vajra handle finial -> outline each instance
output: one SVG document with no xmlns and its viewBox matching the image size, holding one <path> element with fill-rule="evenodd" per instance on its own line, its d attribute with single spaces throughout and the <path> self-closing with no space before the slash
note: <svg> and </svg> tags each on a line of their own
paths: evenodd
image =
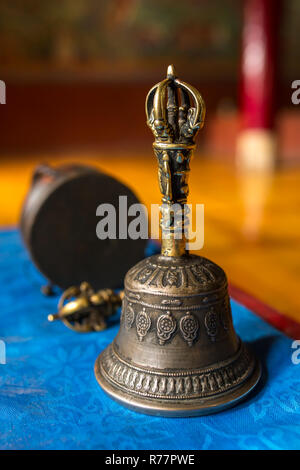
<svg viewBox="0 0 300 470">
<path fill-rule="evenodd" d="M 189 190 L 188 185 L 188 178 L 190 169 L 189 165 L 195 146 L 195 136 L 204 125 L 205 113 L 205 104 L 199 92 L 193 87 L 178 79 L 173 66 L 169 65 L 167 72 L 167 78 L 153 87 L 149 92 L 146 99 L 146 109 L 147 123 L 154 135 L 155 139 L 153 146 L 159 165 L 158 174 L 160 190 L 162 194 L 161 218 L 162 238 L 162 254 L 166 256 L 179 256 L 185 254 L 184 217 L 183 207 L 186 203 Z"/>
</svg>

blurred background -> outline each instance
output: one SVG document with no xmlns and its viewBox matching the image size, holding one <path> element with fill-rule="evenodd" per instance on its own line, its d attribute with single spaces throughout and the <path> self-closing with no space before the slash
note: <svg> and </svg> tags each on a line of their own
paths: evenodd
<svg viewBox="0 0 300 470">
<path fill-rule="evenodd" d="M 299 113 L 291 103 L 291 82 L 298 78 L 300 55 L 298 36 L 300 25 L 300 5 L 298 0 L 269 1 L 217 0 L 86 0 L 54 0 L 49 2 L 34 0 L 0 0 L 0 48 L 1 79 L 7 82 L 7 106 L 1 110 L 1 153 L 70 149 L 99 149 L 106 145 L 132 148 L 132 139 L 136 145 L 149 141 L 149 133 L 145 125 L 143 104 L 146 93 L 150 86 L 162 77 L 169 63 L 175 63 L 178 73 L 201 89 L 208 108 L 208 118 L 201 140 L 201 147 L 215 156 L 233 160 L 239 125 L 241 98 L 241 63 L 243 38 L 247 33 L 247 2 L 248 6 L 249 23 L 259 22 L 259 3 L 266 9 L 266 18 L 261 18 L 266 34 L 270 34 L 268 47 L 269 61 L 276 61 L 277 72 L 274 104 L 279 112 L 276 118 L 281 146 L 281 159 L 287 165 L 300 159 Z M 254 45 L 253 58 L 260 56 Z M 257 40 L 260 32 L 252 31 Z"/>
<path fill-rule="evenodd" d="M 296 0 L 104 0 L 54 0 L 50 2 L 34 0 L 0 0 L 0 79 L 6 83 L 6 104 L 0 105 L 0 224 L 3 228 L 17 225 L 22 202 L 28 190 L 33 167 L 40 162 L 57 163 L 68 161 L 92 163 L 129 185 L 147 205 L 160 202 L 155 161 L 151 147 L 153 137 L 145 122 L 144 101 L 149 88 L 165 77 L 167 65 L 173 62 L 179 76 L 199 89 L 207 105 L 206 127 L 199 134 L 197 151 L 193 162 L 190 183 L 190 202 L 205 203 L 205 244 L 201 254 L 210 257 L 225 269 L 231 282 L 294 320 L 300 320 L 300 299 L 298 294 L 300 275 L 299 205 L 300 164 L 300 105 L 292 103 L 293 81 L 300 80 L 300 50 L 298 37 L 300 28 L 300 2 Z"/>
</svg>

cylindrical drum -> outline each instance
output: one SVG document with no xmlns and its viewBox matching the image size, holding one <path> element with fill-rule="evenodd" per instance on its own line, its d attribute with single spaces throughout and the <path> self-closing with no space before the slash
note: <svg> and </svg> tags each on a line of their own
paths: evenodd
<svg viewBox="0 0 300 470">
<path fill-rule="evenodd" d="M 146 240 L 140 238 L 135 240 L 130 239 L 129 236 L 119 239 L 119 196 L 127 196 L 123 201 L 123 213 L 125 201 L 128 208 L 139 201 L 133 192 L 126 186 L 114 178 L 92 167 L 81 165 L 66 165 L 53 168 L 46 165 L 41 165 L 35 170 L 31 187 L 23 207 L 20 226 L 23 238 L 34 264 L 50 283 L 65 288 L 86 281 L 95 289 L 107 287 L 113 288 L 122 286 L 126 272 L 133 264 L 144 257 Z M 109 212 L 114 219 L 111 223 L 113 231 L 106 239 L 99 239 L 95 230 L 100 219 L 96 212 L 100 204 L 110 204 L 114 208 Z M 126 231 L 127 227 L 122 227 L 123 236 Z M 130 222 L 129 215 L 126 221 Z"/>
</svg>

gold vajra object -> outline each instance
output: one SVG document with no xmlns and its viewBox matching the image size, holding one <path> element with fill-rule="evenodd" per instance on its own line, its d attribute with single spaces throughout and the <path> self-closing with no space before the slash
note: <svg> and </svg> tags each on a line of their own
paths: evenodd
<svg viewBox="0 0 300 470">
<path fill-rule="evenodd" d="M 199 92 L 176 77 L 174 69 L 171 65 L 167 73 L 167 78 L 151 89 L 146 100 L 147 122 L 155 137 L 153 147 L 158 163 L 159 184 L 162 195 L 161 217 L 162 239 L 161 254 L 146 258 L 129 270 L 125 278 L 125 286 L 119 333 L 114 340 L 99 356 L 95 365 L 95 374 L 100 385 L 112 398 L 137 411 L 165 416 L 187 416 L 213 413 L 235 404 L 247 395 L 257 383 L 261 374 L 260 364 L 236 334 L 233 326 L 226 275 L 220 267 L 208 259 L 187 253 L 185 235 L 186 217 L 182 216 L 184 205 L 187 201 L 189 166 L 195 145 L 195 136 L 204 123 L 205 105 Z"/>
<path fill-rule="evenodd" d="M 58 308 L 58 313 L 49 315 L 48 318 L 49 321 L 61 320 L 66 326 L 75 331 L 82 332 L 101 331 L 107 327 L 107 318 L 113 315 L 121 305 L 123 296 L 123 291 L 117 293 L 110 289 L 103 289 L 95 292 L 87 282 L 83 282 L 79 287 L 75 286 L 68 288 L 62 295 L 59 301 Z"/>
</svg>

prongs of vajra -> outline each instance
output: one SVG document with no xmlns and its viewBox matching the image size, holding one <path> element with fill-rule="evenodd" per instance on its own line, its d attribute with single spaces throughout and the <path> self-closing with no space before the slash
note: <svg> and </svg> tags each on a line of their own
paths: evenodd
<svg viewBox="0 0 300 470">
<path fill-rule="evenodd" d="M 180 88 L 180 97 L 179 116 L 178 120 L 179 126 L 179 131 L 186 122 L 187 120 L 188 111 L 191 105 L 189 95 L 185 89 Z"/>
<path fill-rule="evenodd" d="M 167 102 L 167 116 L 168 122 L 171 127 L 173 130 L 174 135 L 175 139 L 177 138 L 179 133 L 178 126 L 178 104 L 177 91 L 173 83 L 172 83 L 168 86 L 167 91 L 168 95 Z"/>
<path fill-rule="evenodd" d="M 61 320 L 66 319 L 72 322 L 75 321 L 80 321 L 83 319 L 88 317 L 90 313 L 90 309 L 83 309 L 76 312 L 60 312 L 53 314 L 48 315 L 48 321 L 53 322 L 57 320 Z"/>
<path fill-rule="evenodd" d="M 173 79 L 173 80 L 177 78 L 177 77 L 174 65 L 172 65 L 172 64 L 168 66 L 167 71 L 167 78 L 172 79 Z"/>
<path fill-rule="evenodd" d="M 49 322 L 54 322 L 52 321 L 58 320 L 62 317 L 59 316 L 59 314 L 49 314 L 48 317 L 47 316 Z"/>
</svg>

